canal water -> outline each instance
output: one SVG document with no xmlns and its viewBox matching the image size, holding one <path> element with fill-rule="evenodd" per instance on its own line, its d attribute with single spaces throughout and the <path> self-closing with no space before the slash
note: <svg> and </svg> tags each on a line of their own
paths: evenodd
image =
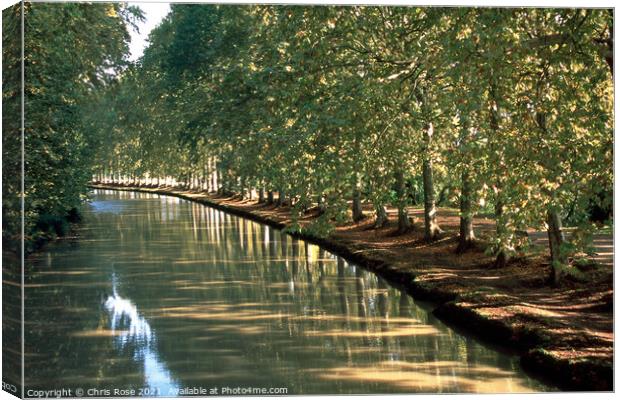
<svg viewBox="0 0 620 400">
<path fill-rule="evenodd" d="M 53 244 L 29 259 L 26 293 L 26 390 L 66 389 L 103 397 L 117 395 L 175 396 L 189 394 L 282 393 L 303 394 L 491 392 L 522 392 L 550 390 L 521 371 L 516 357 L 497 352 L 451 330 L 433 317 L 430 307 L 424 307 L 377 276 L 307 242 L 291 238 L 270 227 L 178 198 L 142 193 L 95 190 L 76 238 Z"/>
</svg>

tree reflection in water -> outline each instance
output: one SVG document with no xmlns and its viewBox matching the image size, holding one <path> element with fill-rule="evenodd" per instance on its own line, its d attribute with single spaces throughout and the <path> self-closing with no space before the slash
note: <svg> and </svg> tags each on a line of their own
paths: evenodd
<svg viewBox="0 0 620 400">
<path fill-rule="evenodd" d="M 224 386 L 287 387 L 290 394 L 322 394 L 422 392 L 518 392 L 549 389 L 522 373 L 517 358 L 494 351 L 447 328 L 410 297 L 373 274 L 302 240 L 294 239 L 277 230 L 194 203 L 169 197 L 140 193 L 96 191 L 94 207 L 85 214 L 78 242 L 53 244 L 30 260 L 31 275 L 26 292 L 26 317 L 28 324 L 26 342 L 26 382 L 30 388 L 77 387 L 157 388 L 163 396 L 176 387 L 219 387 Z"/>
<path fill-rule="evenodd" d="M 164 364 L 160 361 L 155 348 L 156 338 L 147 320 L 139 314 L 137 307 L 129 300 L 121 297 L 117 292 L 117 281 L 116 274 L 112 274 L 113 294 L 104 302 L 104 307 L 110 315 L 110 330 L 117 334 L 113 335 L 116 347 L 121 351 L 129 347 L 133 349 L 133 359 L 143 364 L 146 387 L 154 389 L 164 396 L 177 391 L 179 386 L 171 377 L 170 373 Z"/>
</svg>

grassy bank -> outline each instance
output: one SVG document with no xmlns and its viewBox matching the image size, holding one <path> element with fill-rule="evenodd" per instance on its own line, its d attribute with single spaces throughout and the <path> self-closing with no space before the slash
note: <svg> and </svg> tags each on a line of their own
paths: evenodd
<svg viewBox="0 0 620 400">
<path fill-rule="evenodd" d="M 405 288 L 414 298 L 433 301 L 437 304 L 434 314 L 450 325 L 488 341 L 512 348 L 520 354 L 522 364 L 527 370 L 565 390 L 613 390 L 613 310 L 612 265 L 590 266 L 579 280 L 568 280 L 560 287 L 549 287 L 545 281 L 550 269 L 543 254 L 534 253 L 516 259 L 504 269 L 491 269 L 492 258 L 478 248 L 461 255 L 454 254 L 458 218 L 449 210 L 440 210 L 439 217 L 445 232 L 440 240 L 429 244 L 423 241 L 421 228 L 398 236 L 394 224 L 374 230 L 371 217 L 359 222 L 341 225 L 327 239 L 301 234 L 295 236 L 308 240 L 373 271 L 395 284 Z M 173 188 L 124 187 L 104 185 L 92 185 L 97 188 L 140 191 L 174 196 L 202 203 L 224 211 L 279 228 L 283 228 L 292 222 L 290 208 L 263 204 L 253 201 Z M 475 223 L 477 231 L 484 232 L 485 227 L 492 226 L 492 220 L 478 219 Z M 299 222 L 303 227 L 317 217 L 316 212 L 308 212 Z"/>
</svg>

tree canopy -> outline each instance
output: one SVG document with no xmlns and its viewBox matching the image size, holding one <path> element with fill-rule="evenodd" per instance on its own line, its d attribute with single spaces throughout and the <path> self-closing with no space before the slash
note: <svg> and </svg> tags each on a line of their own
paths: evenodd
<svg viewBox="0 0 620 400">
<path fill-rule="evenodd" d="M 497 256 L 497 265 L 502 267 L 523 243 L 522 229 L 547 229 L 556 273 L 567 263 L 568 254 L 581 244 L 563 237 L 562 222 L 586 229 L 593 219 L 594 209 L 609 211 L 612 197 L 613 85 L 613 13 L 604 9 L 378 7 L 173 5 L 170 13 L 152 33 L 142 59 L 130 66 L 123 61 L 128 39 L 126 26 L 136 11 L 119 5 L 68 5 L 64 7 L 35 4 L 27 8 L 27 110 L 26 145 L 28 217 L 33 222 L 42 215 L 66 213 L 82 199 L 88 179 L 113 181 L 146 179 L 153 184 L 170 184 L 249 196 L 257 193 L 261 201 L 291 205 L 297 217 L 310 207 L 319 207 L 323 215 L 307 229 L 317 235 L 327 235 L 339 221 L 365 218 L 361 203 L 372 203 L 379 226 L 386 222 L 385 205 L 399 207 L 399 230 L 411 229 L 406 207 L 412 203 L 423 205 L 425 238 L 431 242 L 443 234 L 436 220 L 436 203 L 461 208 L 460 251 L 466 250 L 474 239 L 472 215 L 493 213 L 497 226 L 489 251 Z M 52 24 L 41 22 L 43 18 L 72 28 L 54 37 Z M 294 220 L 290 229 L 300 229 Z"/>
<path fill-rule="evenodd" d="M 24 3 L 24 113 L 25 129 L 22 137 L 20 117 L 21 111 L 21 9 L 19 4 L 3 11 L 3 105 L 5 109 L 3 116 L 3 238 L 8 248 L 18 243 L 21 223 L 21 206 L 20 202 L 22 142 L 24 147 L 24 195 L 26 243 L 32 245 L 43 235 L 65 231 L 64 219 L 83 202 L 92 173 L 94 155 L 100 151 L 97 140 L 87 127 L 96 100 L 113 87 L 118 76 L 126 69 L 129 39 L 128 26 L 143 16 L 140 10 L 120 4 L 60 4 Z"/>
</svg>

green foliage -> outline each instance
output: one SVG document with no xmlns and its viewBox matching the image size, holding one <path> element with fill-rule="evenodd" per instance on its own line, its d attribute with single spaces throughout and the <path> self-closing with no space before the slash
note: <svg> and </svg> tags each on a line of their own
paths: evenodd
<svg viewBox="0 0 620 400">
<path fill-rule="evenodd" d="M 20 10 L 19 6 L 5 8 L 2 13 L 2 38 L 3 42 L 2 67 L 2 152 L 2 218 L 3 248 L 18 253 L 20 249 L 21 219 L 21 199 L 19 195 L 21 191 L 21 118 L 21 66 L 20 62 L 21 52 L 21 37 Z"/>
<path fill-rule="evenodd" d="M 303 228 L 303 232 L 311 236 L 321 238 L 325 238 L 329 236 L 334 229 L 334 226 L 330 222 L 327 215 L 323 214 L 318 218 L 314 220 L 308 225 Z"/>
<path fill-rule="evenodd" d="M 439 196 L 446 204 L 457 204 L 461 172 L 468 172 L 475 196 L 470 213 L 496 211 L 497 231 L 490 244 L 490 252 L 510 254 L 526 247 L 528 240 L 517 232 L 545 226 L 548 207 L 556 208 L 573 222 L 584 222 L 598 190 L 592 183 L 603 182 L 604 193 L 611 193 L 611 75 L 598 47 L 609 36 L 610 16 L 607 10 L 596 10 L 358 7 L 214 6 L 175 5 L 166 20 L 151 35 L 151 44 L 138 66 L 126 73 L 124 95 L 117 103 L 138 104 L 110 128 L 120 134 L 108 155 L 106 167 L 126 176 L 174 176 L 185 182 L 194 174 L 207 177 L 217 173 L 221 190 L 243 192 L 255 187 L 285 193 L 296 205 L 294 212 L 320 202 L 325 213 L 315 229 L 323 234 L 350 217 L 348 202 L 356 189 L 373 204 L 402 206 L 423 201 L 421 162 L 433 160 Z M 395 190 L 395 172 L 404 175 L 405 190 Z M 434 128 L 433 141 L 425 141 L 423 133 L 430 122 Z"/>
<path fill-rule="evenodd" d="M 489 250 L 495 254 L 517 252 L 528 243 L 520 231 L 546 228 L 548 209 L 557 210 L 562 218 L 582 227 L 592 217 L 594 204 L 608 210 L 612 193 L 613 87 L 607 53 L 613 17 L 609 10 L 386 7 L 340 7 L 173 5 L 171 13 L 152 31 L 143 57 L 133 66 L 123 63 L 128 38 L 126 28 L 136 16 L 135 10 L 120 5 L 54 4 L 28 4 L 27 63 L 31 69 L 27 109 L 31 109 L 26 135 L 29 148 L 28 217 L 32 224 L 38 214 L 64 215 L 81 201 L 85 183 L 92 176 L 113 181 L 155 178 L 187 186 L 197 186 L 248 195 L 252 189 L 280 192 L 294 208 L 296 230 L 303 209 L 319 204 L 324 214 L 308 229 L 323 237 L 350 218 L 349 203 L 356 193 L 376 206 L 402 206 L 424 203 L 423 166 L 433 165 L 435 187 L 428 188 L 447 205 L 458 205 L 463 174 L 469 175 L 473 206 L 461 213 L 494 212 L 497 228 Z M 567 243 L 572 253 L 587 247 L 583 239 Z M 4 96 L 13 96 L 16 88 L 7 82 Z M 15 34 L 16 27 L 6 22 L 6 35 Z M 5 70 L 12 76 L 17 72 L 10 62 Z M 67 29 L 52 31 L 58 24 Z"/>
<path fill-rule="evenodd" d="M 560 275 L 563 279 L 567 277 L 570 279 L 577 281 L 586 281 L 587 277 L 576 265 L 568 264 L 564 264 L 557 261 L 552 261 L 552 267 L 557 271 L 556 273 Z"/>
<path fill-rule="evenodd" d="M 127 25 L 142 15 L 135 9 L 119 4 L 81 4 L 24 3 L 25 100 L 24 163 L 25 241 L 35 240 L 40 231 L 53 231 L 59 235 L 66 233 L 66 218 L 70 210 L 77 208 L 84 199 L 87 184 L 91 178 L 94 154 L 98 151 L 97 141 L 84 123 L 90 117 L 93 101 L 110 86 L 125 67 L 129 38 Z M 3 88 L 4 116 L 11 118 L 3 130 L 3 161 L 4 175 L 7 179 L 4 189 L 6 203 L 3 209 L 3 239 L 14 244 L 19 234 L 20 220 L 15 196 L 20 193 L 18 166 L 21 161 L 19 122 L 21 96 L 18 90 L 21 82 L 20 54 L 17 49 L 20 44 L 16 37 L 20 24 L 20 7 L 17 5 L 3 12 L 4 75 Z"/>
<path fill-rule="evenodd" d="M 41 214 L 38 218 L 36 225 L 37 231 L 46 234 L 51 234 L 59 236 L 64 236 L 68 231 L 68 223 L 67 219 L 63 216 L 59 216 L 47 214 Z"/>
</svg>

